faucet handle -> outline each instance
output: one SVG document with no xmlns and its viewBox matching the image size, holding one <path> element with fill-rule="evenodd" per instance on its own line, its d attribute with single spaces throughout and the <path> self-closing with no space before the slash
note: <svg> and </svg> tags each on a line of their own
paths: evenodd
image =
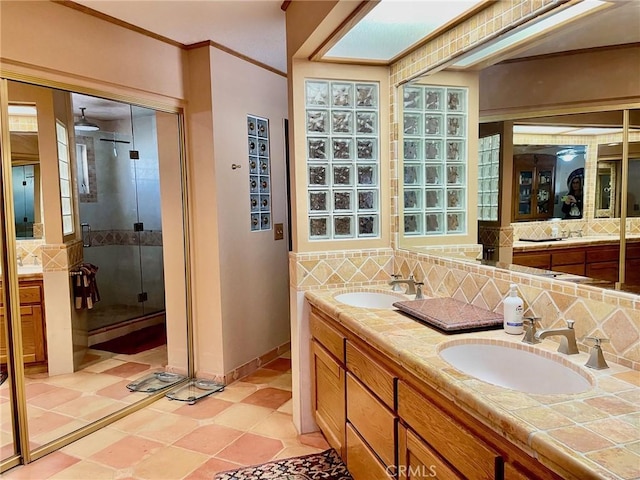
<svg viewBox="0 0 640 480">
<path fill-rule="evenodd" d="M 589 358 L 585 366 L 591 368 L 598 370 L 609 368 L 604 357 L 601 347 L 601 343 L 610 341 L 606 338 L 602 338 L 595 336 L 590 337 L 585 337 L 584 340 L 594 342 L 593 346 L 591 350 Z"/>
<path fill-rule="evenodd" d="M 422 291 L 422 287 L 424 284 L 424 282 L 420 282 L 416 281 L 414 285 L 415 285 L 416 290 L 415 299 L 417 300 L 424 299 L 424 296 Z"/>
<path fill-rule="evenodd" d="M 542 342 L 535 336 L 537 329 L 537 323 L 541 317 L 524 317 L 523 322 L 525 326 L 525 334 L 521 342 L 531 344 L 536 344 Z"/>
<path fill-rule="evenodd" d="M 566 320 L 567 326 L 570 329 L 574 329 L 575 320 Z"/>
<path fill-rule="evenodd" d="M 609 343 L 611 339 L 605 338 L 603 338 L 595 336 L 588 336 L 583 339 L 586 343 L 586 341 L 593 342 L 593 346 L 595 346 L 600 347 L 602 343 Z"/>
</svg>

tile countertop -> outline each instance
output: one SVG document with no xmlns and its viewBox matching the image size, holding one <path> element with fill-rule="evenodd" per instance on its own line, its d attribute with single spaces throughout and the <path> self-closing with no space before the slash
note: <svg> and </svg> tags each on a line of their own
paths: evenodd
<svg viewBox="0 0 640 480">
<path fill-rule="evenodd" d="M 569 248 L 578 246 L 599 245 L 603 245 L 607 244 L 616 245 L 619 243 L 619 237 L 615 236 L 592 236 L 563 238 L 562 240 L 540 241 L 535 241 L 537 242 L 517 240 L 513 242 L 513 249 L 518 252 L 529 251 L 545 250 L 552 246 L 554 249 Z M 627 242 L 640 242 L 640 235 L 627 235 Z"/>
<path fill-rule="evenodd" d="M 443 345 L 453 342 L 458 343 L 479 339 L 487 343 L 515 343 L 528 350 L 530 346 L 521 343 L 521 335 L 513 336 L 499 330 L 448 335 L 420 323 L 392 309 L 372 309 L 352 307 L 336 301 L 332 296 L 339 292 L 359 290 L 349 289 L 307 291 L 304 296 L 312 304 L 427 383 L 435 387 L 443 394 L 494 430 L 554 470 L 570 474 L 579 479 L 640 479 L 640 372 L 609 362 L 610 369 L 600 370 L 582 369 L 592 380 L 594 388 L 579 394 L 529 394 L 493 385 L 476 379 L 457 370 L 442 359 L 438 354 Z M 532 347 L 543 351 L 544 355 L 560 356 L 563 363 L 582 367 L 588 359 L 588 353 L 568 356 L 555 353 L 558 343 L 544 339 L 543 342 Z M 381 288 L 361 288 L 368 291 L 376 290 L 389 292 Z"/>
</svg>

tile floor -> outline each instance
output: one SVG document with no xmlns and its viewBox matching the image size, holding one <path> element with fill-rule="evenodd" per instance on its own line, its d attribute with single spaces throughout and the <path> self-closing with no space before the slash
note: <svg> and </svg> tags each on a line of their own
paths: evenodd
<svg viewBox="0 0 640 480">
<path fill-rule="evenodd" d="M 252 374 L 227 386 L 224 391 L 201 400 L 194 405 L 163 399 L 97 432 L 28 465 L 17 467 L 2 475 L 5 480 L 30 479 L 99 480 L 103 479 L 152 480 L 204 479 L 211 480 L 216 472 L 288 457 L 320 452 L 330 447 L 320 433 L 298 435 L 292 423 L 291 410 L 291 361 L 286 355 L 271 362 Z"/>
<path fill-rule="evenodd" d="M 90 349 L 85 357 L 85 365 L 78 371 L 70 374 L 50 376 L 46 373 L 25 375 L 25 387 L 30 441 L 32 448 L 36 448 L 120 409 L 145 397 L 146 393 L 130 392 L 125 386 L 133 381 L 156 371 L 164 371 L 167 357 L 166 344 L 134 355 L 122 355 Z M 5 382 L 0 388 L 0 458 L 6 458 L 13 453 L 11 426 L 11 412 L 9 406 L 9 383 Z"/>
</svg>

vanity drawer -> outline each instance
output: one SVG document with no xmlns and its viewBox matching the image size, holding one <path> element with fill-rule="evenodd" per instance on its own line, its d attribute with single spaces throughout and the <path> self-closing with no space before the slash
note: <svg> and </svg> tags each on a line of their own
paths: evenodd
<svg viewBox="0 0 640 480">
<path fill-rule="evenodd" d="M 346 427 L 347 445 L 346 452 L 347 462 L 347 467 L 354 480 L 392 479 L 392 469 L 387 469 L 379 460 L 349 423 L 348 422 Z"/>
<path fill-rule="evenodd" d="M 21 285 L 19 288 L 19 301 L 20 305 L 29 304 L 40 304 L 42 300 L 42 289 L 40 285 L 36 284 L 37 285 Z M 0 306 L 4 305 L 2 296 L 0 296 Z"/>
<path fill-rule="evenodd" d="M 577 250 L 566 250 L 554 251 L 552 254 L 552 268 L 557 265 L 569 265 L 580 264 L 584 265 L 586 256 L 584 248 Z"/>
<path fill-rule="evenodd" d="M 327 350 L 343 364 L 345 360 L 345 345 L 346 337 L 341 333 L 332 327 L 322 318 L 320 313 L 312 309 L 310 316 L 310 327 L 311 335 Z"/>
<path fill-rule="evenodd" d="M 501 456 L 478 438 L 455 419 L 450 416 L 425 397 L 414 390 L 403 382 L 398 382 L 398 412 L 401 418 L 436 451 L 467 479 L 472 480 L 483 480 L 497 478 L 498 468 L 502 468 L 503 461 Z"/>
<path fill-rule="evenodd" d="M 396 444 L 395 439 L 397 418 L 350 373 L 347 373 L 347 421 L 351 423 L 367 443 L 387 466 L 395 465 L 395 454 Z"/>
<path fill-rule="evenodd" d="M 370 357 L 359 349 L 352 343 L 347 340 L 346 355 L 347 369 L 383 401 L 391 410 L 395 410 L 395 392 L 396 378 Z"/>
<path fill-rule="evenodd" d="M 436 478 L 439 480 L 464 480 L 461 476 L 428 445 L 424 442 L 412 431 L 400 425 L 398 433 L 398 458 L 398 476 L 399 480 L 404 480 L 416 478 Z"/>
<path fill-rule="evenodd" d="M 586 259 L 587 263 L 591 263 L 613 261 L 619 261 L 619 246 L 617 245 L 615 246 L 594 246 L 588 249 L 586 255 Z"/>
<path fill-rule="evenodd" d="M 515 253 L 514 251 L 513 258 L 513 263 L 516 264 L 535 268 L 550 269 L 551 263 L 551 257 L 550 253 L 529 253 L 521 252 Z"/>
<path fill-rule="evenodd" d="M 31 285 L 27 286 L 21 286 L 19 289 L 20 304 L 40 303 L 42 298 L 41 287 L 38 285 Z"/>
</svg>

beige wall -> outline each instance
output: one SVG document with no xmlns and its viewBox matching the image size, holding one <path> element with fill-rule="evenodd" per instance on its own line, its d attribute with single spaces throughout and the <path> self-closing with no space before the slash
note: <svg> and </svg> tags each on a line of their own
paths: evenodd
<svg viewBox="0 0 640 480">
<path fill-rule="evenodd" d="M 287 205 L 286 190 L 284 120 L 287 116 L 287 79 L 215 48 L 211 48 L 211 87 L 213 103 L 213 168 L 215 175 L 204 180 L 213 181 L 217 207 L 222 329 L 224 369 L 226 373 L 289 341 L 287 238 L 275 241 L 273 229 L 251 232 L 250 225 L 249 178 L 247 140 L 247 114 L 269 119 L 270 141 L 272 223 L 283 223 L 287 232 Z M 200 218 L 200 222 L 209 222 L 211 207 L 207 206 L 207 215 Z M 233 163 L 241 165 L 239 169 L 231 169 Z"/>
<path fill-rule="evenodd" d="M 586 104 L 593 106 L 614 104 L 627 104 L 640 101 L 640 46 L 629 47 L 547 57 L 495 65 L 483 70 L 480 75 L 480 111 L 481 117 L 501 114 L 535 112 L 559 108 L 564 110 Z"/>
<path fill-rule="evenodd" d="M 161 99 L 166 102 L 184 98 L 183 64 L 185 52 L 179 48 L 107 22 L 56 3 L 38 0 L 34 1 L 2 1 L 0 7 L 0 53 L 3 69 L 33 73 L 52 79 L 63 79 L 75 85 L 97 88 L 122 94 L 124 90 L 145 97 Z"/>
</svg>

